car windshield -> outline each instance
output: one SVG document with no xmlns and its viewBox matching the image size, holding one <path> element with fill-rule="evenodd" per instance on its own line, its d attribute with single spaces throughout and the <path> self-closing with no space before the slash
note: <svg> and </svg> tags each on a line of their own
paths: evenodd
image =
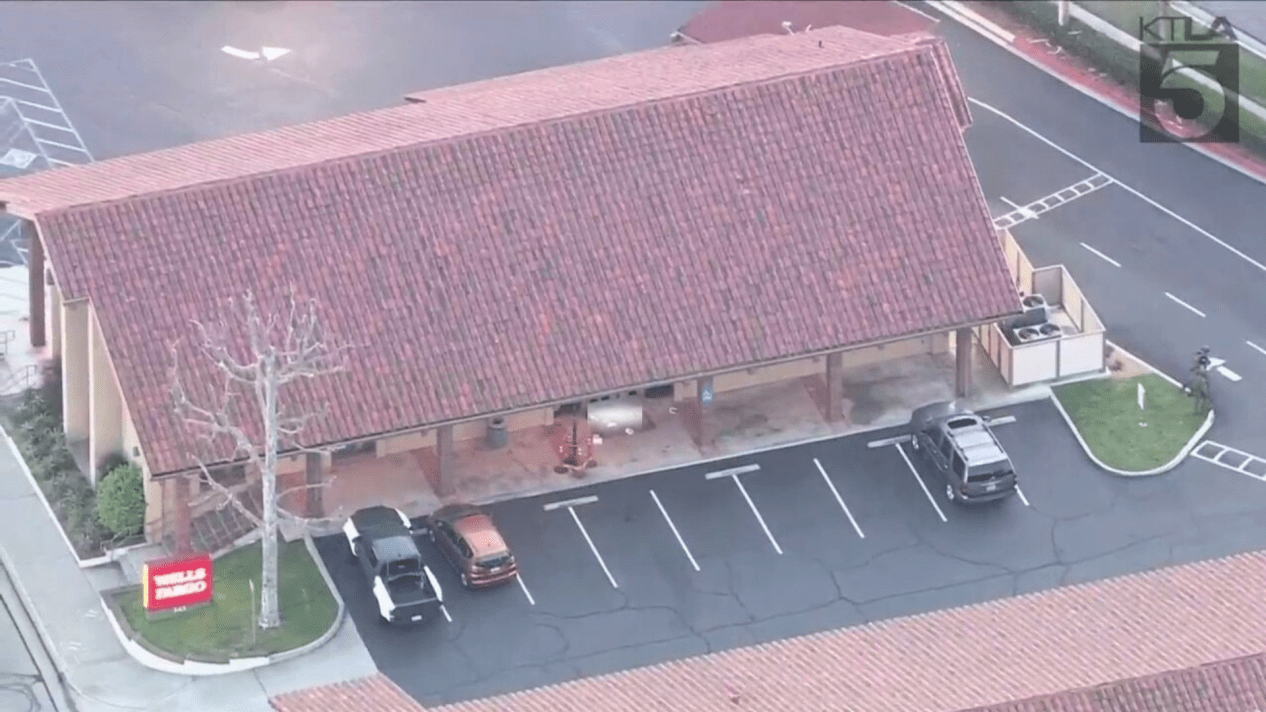
<svg viewBox="0 0 1266 712">
<path fill-rule="evenodd" d="M 502 552 L 497 554 L 481 557 L 474 562 L 480 566 L 488 569 L 500 567 L 507 565 L 510 561 L 510 556 L 508 552 Z"/>
</svg>

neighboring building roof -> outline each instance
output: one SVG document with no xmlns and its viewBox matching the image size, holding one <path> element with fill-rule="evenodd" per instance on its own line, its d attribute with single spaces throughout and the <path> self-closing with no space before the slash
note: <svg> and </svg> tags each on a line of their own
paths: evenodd
<svg viewBox="0 0 1266 712">
<path fill-rule="evenodd" d="M 269 700 L 276 712 L 425 712 L 425 708 L 416 702 L 381 672 L 364 678 L 302 690 L 277 696 Z"/>
<path fill-rule="evenodd" d="M 936 19 L 890 0 L 722 0 L 712 3 L 693 17 L 679 32 L 686 38 L 697 42 L 710 43 L 763 34 L 779 34 L 784 32 L 783 23 L 790 22 L 792 32 L 802 32 L 809 28 L 843 26 L 882 36 L 893 37 L 931 31 L 939 23 Z"/>
<path fill-rule="evenodd" d="M 194 442 L 172 410 L 169 348 L 176 339 L 194 335 L 189 322 L 221 318 L 225 299 L 253 289 L 266 309 L 279 304 L 290 284 L 322 303 L 326 331 L 360 346 L 347 373 L 292 383 L 284 404 L 296 410 L 329 407 L 304 433 L 306 445 L 338 442 L 994 319 L 1019 312 L 1019 303 L 960 130 L 966 105 L 943 41 L 897 41 L 842 28 L 658 50 L 421 93 L 414 105 L 0 181 L 0 200 L 36 221 L 65 298 L 91 298 L 151 473 L 189 470 Z M 220 396 L 221 380 L 207 361 L 190 355 L 180 364 L 191 398 L 207 404 Z M 248 431 L 259 431 L 250 409 L 242 409 Z"/>
<path fill-rule="evenodd" d="M 1254 553 L 1144 573 L 753 646 L 489 698 L 430 708 L 434 712 L 717 712 L 783 712 L 787 710 L 847 710 L 851 712 L 1248 712 L 1266 707 L 1266 602 L 1257 583 L 1266 579 L 1266 553 Z M 377 706 L 370 691 L 358 698 L 363 712 L 390 712 L 396 708 Z M 319 703 L 276 708 L 282 712 L 335 712 Z M 308 699 L 322 700 L 321 692 L 310 691 Z"/>
</svg>

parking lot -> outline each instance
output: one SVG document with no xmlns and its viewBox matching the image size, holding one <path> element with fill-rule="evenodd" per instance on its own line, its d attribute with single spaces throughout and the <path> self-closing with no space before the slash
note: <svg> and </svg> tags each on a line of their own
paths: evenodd
<svg viewBox="0 0 1266 712">
<path fill-rule="evenodd" d="M 391 629 L 379 622 L 375 603 L 338 536 L 318 542 L 359 630 L 378 666 L 422 702 L 434 704 L 505 692 L 737 646 L 986 600 L 1244 550 L 1266 543 L 1266 484 L 1205 463 L 1186 464 L 1170 476 L 1132 480 L 1110 477 L 1092 467 L 1050 403 L 1043 401 L 990 413 L 1017 419 L 995 429 L 1020 474 L 1023 496 L 967 509 L 946 501 L 944 489 L 912 456 L 913 471 L 896 444 L 873 448 L 866 444 L 898 433 L 883 431 L 496 504 L 489 508 L 520 562 L 521 583 L 473 593 L 461 589 L 453 572 L 427 542 L 421 546 L 443 587 L 451 624 L 441 619 L 418 629 Z"/>
</svg>

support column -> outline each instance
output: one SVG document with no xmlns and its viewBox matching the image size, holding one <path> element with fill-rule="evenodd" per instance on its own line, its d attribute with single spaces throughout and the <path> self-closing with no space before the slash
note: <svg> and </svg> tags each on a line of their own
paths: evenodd
<svg viewBox="0 0 1266 712">
<path fill-rule="evenodd" d="M 452 493 L 452 479 L 454 471 L 454 449 L 453 426 L 445 425 L 436 429 L 436 443 L 435 447 L 436 459 L 436 493 L 442 496 Z"/>
<path fill-rule="evenodd" d="M 972 330 L 968 328 L 957 329 L 955 336 L 956 340 L 955 346 L 956 362 L 956 397 L 969 397 L 972 391 L 972 378 L 974 345 L 972 341 Z"/>
<path fill-rule="evenodd" d="M 715 397 L 713 377 L 709 376 L 697 380 L 697 385 L 694 411 L 697 413 L 697 430 L 699 447 L 705 449 L 715 446 L 718 434 L 713 409 L 713 404 Z"/>
<path fill-rule="evenodd" d="M 305 467 L 305 481 L 308 486 L 307 491 L 307 511 L 306 516 L 313 518 L 323 517 L 325 512 L 323 494 L 324 472 L 323 456 L 319 453 L 307 453 Z"/>
<path fill-rule="evenodd" d="M 190 480 L 184 476 L 177 476 L 164 480 L 164 489 L 171 489 L 171 495 L 169 500 L 172 508 L 171 516 L 173 540 L 177 555 L 184 555 L 193 553 L 192 539 L 192 518 L 190 506 L 191 493 Z"/>
<path fill-rule="evenodd" d="M 837 422 L 843 419 L 844 382 L 843 377 L 843 352 L 837 352 L 826 355 L 826 376 L 827 386 L 826 395 L 827 401 L 825 410 L 827 422 Z"/>
<path fill-rule="evenodd" d="M 45 291 L 45 265 L 44 250 L 33 221 L 23 220 L 20 227 L 29 244 L 29 332 L 31 346 L 35 348 L 45 347 L 46 343 L 46 325 L 45 316 L 46 312 Z"/>
<path fill-rule="evenodd" d="M 80 442 L 89 439 L 90 425 L 90 356 L 89 343 L 90 329 L 88 304 L 86 299 L 63 304 L 61 343 L 63 351 L 62 362 L 62 390 L 64 425 L 67 441 Z"/>
<path fill-rule="evenodd" d="M 50 354 L 53 359 L 57 359 L 61 357 L 63 351 L 62 336 L 62 301 L 60 289 L 56 283 L 51 272 L 47 272 L 47 288 L 49 300 L 47 319 L 47 332 L 50 339 Z"/>
</svg>

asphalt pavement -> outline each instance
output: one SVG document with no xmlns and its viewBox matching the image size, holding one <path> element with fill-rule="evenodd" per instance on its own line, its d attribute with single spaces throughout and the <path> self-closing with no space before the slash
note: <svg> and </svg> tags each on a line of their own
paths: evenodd
<svg viewBox="0 0 1266 712">
<path fill-rule="evenodd" d="M 1195 460 L 1167 476 L 1137 480 L 1107 477 L 1092 466 L 1049 401 L 994 411 L 1017 419 L 996 429 L 1019 473 L 1023 496 L 973 508 L 947 502 L 943 486 L 912 456 L 913 472 L 893 444 L 871 449 L 867 443 L 896 433 L 881 431 L 491 505 L 490 510 L 519 561 L 522 583 L 472 593 L 459 587 L 456 575 L 423 538 L 421 547 L 443 588 L 452 623 L 439 619 L 419 628 L 392 629 L 380 621 L 374 600 L 339 535 L 317 542 L 362 638 L 379 668 L 426 705 L 496 694 L 802 634 L 972 603 L 1252 549 L 1266 542 L 1266 482 Z M 758 464 L 756 471 L 710 479 L 707 473 Z M 546 509 L 546 505 L 580 499 L 582 503 Z"/>
</svg>

